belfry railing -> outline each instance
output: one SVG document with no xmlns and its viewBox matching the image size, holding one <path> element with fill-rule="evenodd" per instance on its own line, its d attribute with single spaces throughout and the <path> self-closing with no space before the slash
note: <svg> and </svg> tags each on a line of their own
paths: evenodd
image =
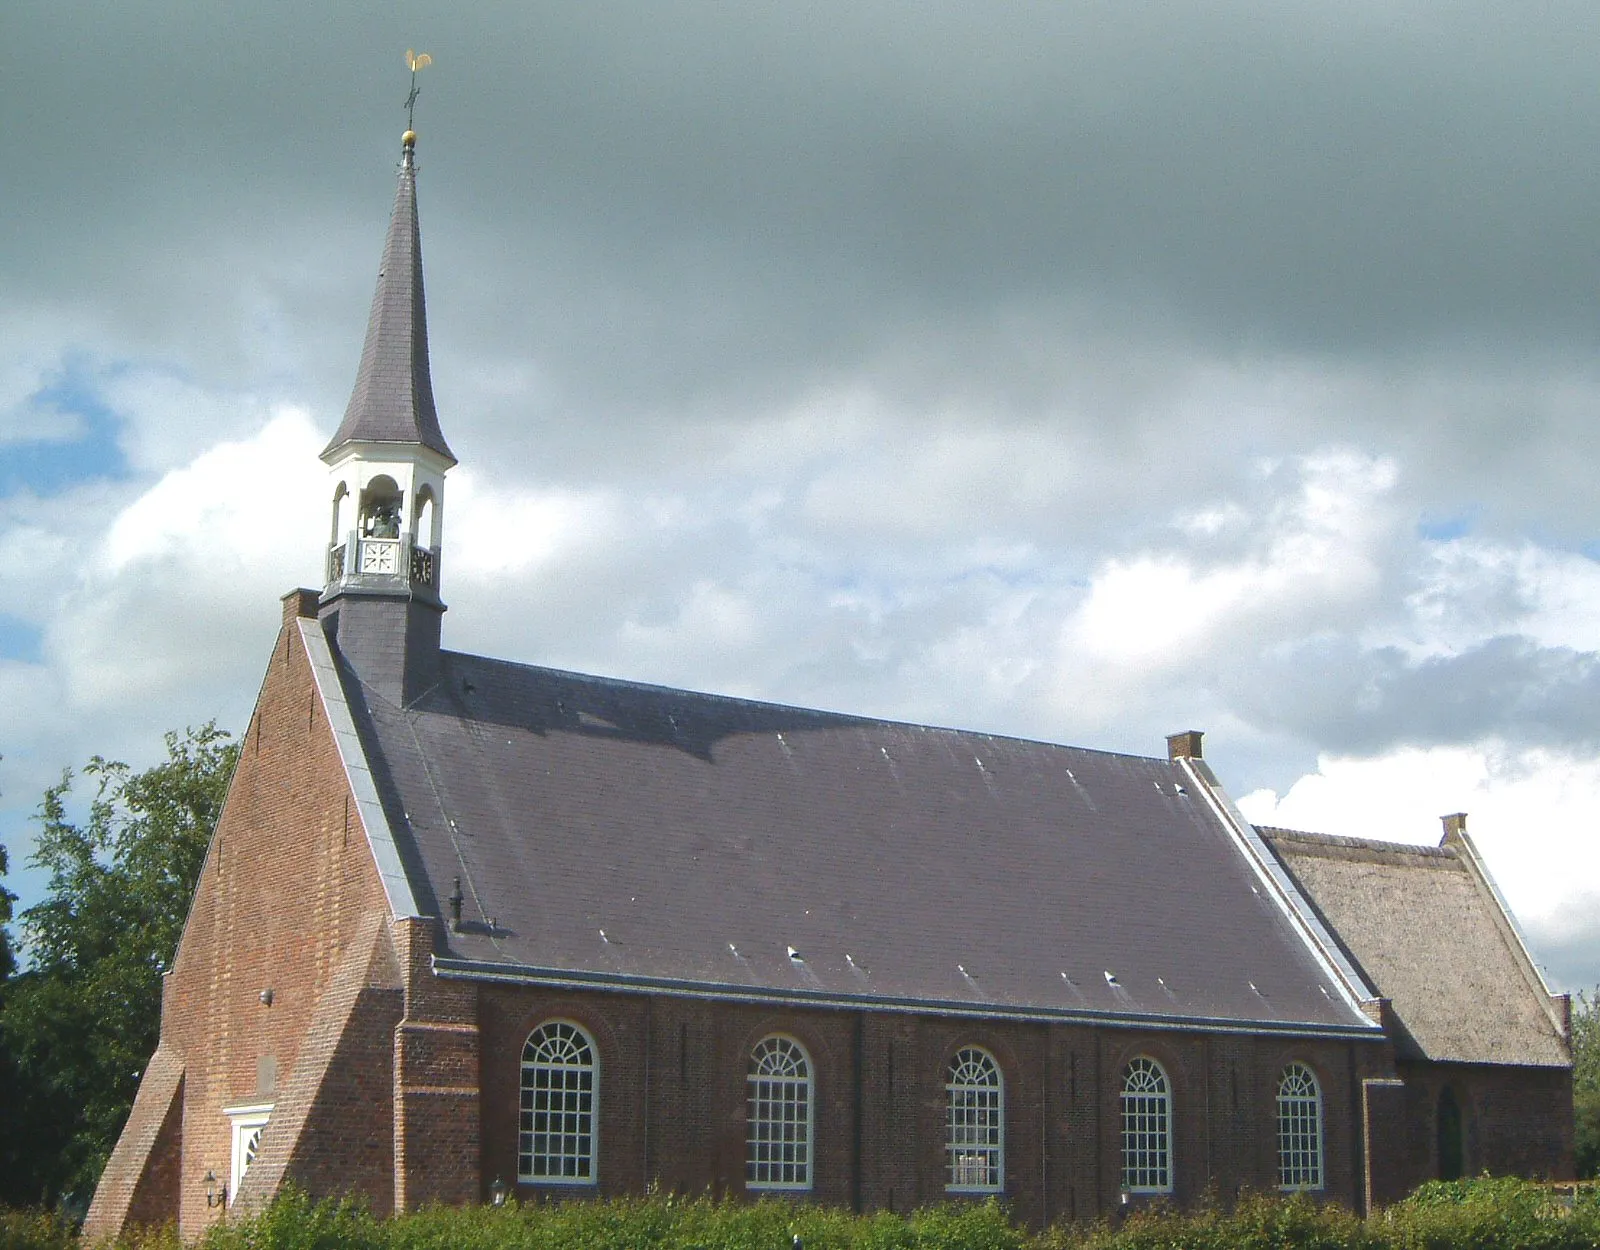
<svg viewBox="0 0 1600 1250">
<path fill-rule="evenodd" d="M 437 590 L 438 554 L 436 549 L 414 544 L 408 535 L 395 538 L 363 537 L 352 530 L 342 542 L 333 544 L 328 548 L 326 578 L 330 584 L 352 576 L 391 578 L 407 581 L 415 585 Z"/>
</svg>

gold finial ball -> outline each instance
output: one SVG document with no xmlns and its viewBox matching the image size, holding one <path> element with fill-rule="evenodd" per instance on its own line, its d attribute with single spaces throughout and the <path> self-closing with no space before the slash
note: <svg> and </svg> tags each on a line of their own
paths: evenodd
<svg viewBox="0 0 1600 1250">
<path fill-rule="evenodd" d="M 402 143 L 404 147 L 412 147 L 415 145 L 417 136 L 415 131 L 407 129 L 402 136 Z"/>
</svg>

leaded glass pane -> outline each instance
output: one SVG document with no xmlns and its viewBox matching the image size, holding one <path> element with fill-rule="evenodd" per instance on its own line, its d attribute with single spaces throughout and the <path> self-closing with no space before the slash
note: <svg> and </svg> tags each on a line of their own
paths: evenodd
<svg viewBox="0 0 1600 1250">
<path fill-rule="evenodd" d="M 992 1057 L 980 1048 L 970 1047 L 957 1052 L 947 1074 L 947 1190 L 991 1193 L 1003 1189 L 1003 1089 L 1000 1071 Z"/>
<path fill-rule="evenodd" d="M 1322 1109 L 1320 1089 L 1314 1073 L 1304 1065 L 1295 1062 L 1286 1068 L 1279 1084 L 1277 1098 L 1279 1171 L 1279 1186 L 1286 1190 L 1322 1189 Z"/>
<path fill-rule="evenodd" d="M 811 1184 L 810 1153 L 812 1123 L 811 1082 L 808 1058 L 798 1043 L 788 1038 L 774 1036 L 763 1039 L 752 1052 L 747 1081 L 747 1142 L 746 1183 L 751 1188 L 809 1189 Z"/>
<path fill-rule="evenodd" d="M 568 1022 L 552 1021 L 535 1030 L 524 1047 L 521 1075 L 518 1178 L 542 1183 L 592 1183 L 595 1178 L 595 1125 L 597 1072 L 592 1044 L 583 1030 Z"/>
<path fill-rule="evenodd" d="M 1141 1056 L 1132 1060 L 1125 1069 L 1121 1097 L 1122 1125 L 1123 1187 L 1134 1192 L 1171 1192 L 1171 1100 L 1166 1074 L 1154 1060 Z"/>
</svg>

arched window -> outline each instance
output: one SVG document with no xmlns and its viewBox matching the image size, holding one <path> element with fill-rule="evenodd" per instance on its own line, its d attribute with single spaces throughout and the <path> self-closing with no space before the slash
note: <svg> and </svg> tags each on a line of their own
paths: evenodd
<svg viewBox="0 0 1600 1250">
<path fill-rule="evenodd" d="M 991 1055 L 982 1048 L 968 1047 L 957 1051 L 947 1071 L 947 1190 L 958 1192 L 999 1192 L 1003 1187 L 1003 1126 L 1004 1104 L 1002 1073 Z"/>
<path fill-rule="evenodd" d="M 591 1184 L 595 1182 L 598 1075 L 595 1046 L 588 1034 L 574 1023 L 556 1020 L 541 1025 L 530 1034 L 523 1051 L 521 1070 L 518 1175 L 521 1180 L 539 1183 Z"/>
<path fill-rule="evenodd" d="M 747 1079 L 747 1133 L 746 1182 L 748 1188 L 805 1190 L 811 1187 L 812 1094 L 811 1065 L 803 1047 L 791 1038 L 774 1035 L 763 1039 L 752 1050 Z"/>
<path fill-rule="evenodd" d="M 340 480 L 335 489 L 332 507 L 330 546 L 345 541 L 352 526 L 350 518 L 351 502 L 347 484 Z"/>
<path fill-rule="evenodd" d="M 1439 1179 L 1444 1180 L 1460 1179 L 1465 1173 L 1465 1166 L 1462 1115 L 1459 1103 L 1452 1088 L 1447 1086 L 1441 1091 L 1437 1108 L 1437 1124 Z"/>
<path fill-rule="evenodd" d="M 413 510 L 412 535 L 414 545 L 430 549 L 436 545 L 433 537 L 435 505 L 434 495 L 430 486 L 424 485 L 418 490 Z"/>
<path fill-rule="evenodd" d="M 1291 1063 L 1285 1069 L 1278 1085 L 1277 1098 L 1279 1185 L 1283 1190 L 1316 1190 L 1323 1188 L 1323 1123 L 1321 1090 L 1315 1075 L 1305 1064 Z"/>
<path fill-rule="evenodd" d="M 361 495 L 361 532 L 363 537 L 382 539 L 394 539 L 399 537 L 403 510 L 403 497 L 394 479 L 387 475 L 378 475 L 369 481 Z"/>
<path fill-rule="evenodd" d="M 1130 1061 L 1124 1071 L 1121 1091 L 1123 1187 L 1132 1192 L 1169 1193 L 1173 1190 L 1171 1158 L 1171 1100 L 1170 1087 L 1165 1071 L 1152 1058 L 1140 1056 Z"/>
</svg>

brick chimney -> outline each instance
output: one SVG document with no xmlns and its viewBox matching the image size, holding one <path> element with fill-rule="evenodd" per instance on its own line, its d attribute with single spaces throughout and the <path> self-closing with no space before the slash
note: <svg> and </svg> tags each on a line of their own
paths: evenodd
<svg viewBox="0 0 1600 1250">
<path fill-rule="evenodd" d="M 319 602 L 321 592 L 313 589 L 299 588 L 282 596 L 283 610 L 283 624 L 288 625 L 301 618 L 315 619 L 318 615 Z"/>
<path fill-rule="evenodd" d="M 1448 845 L 1453 842 L 1460 843 L 1466 832 L 1467 813 L 1459 812 L 1442 816 L 1443 836 L 1440 845 Z"/>
<path fill-rule="evenodd" d="M 1166 738 L 1169 760 L 1191 759 L 1198 760 L 1202 758 L 1202 744 L 1203 732 L 1198 730 L 1189 730 L 1169 735 Z"/>
</svg>

